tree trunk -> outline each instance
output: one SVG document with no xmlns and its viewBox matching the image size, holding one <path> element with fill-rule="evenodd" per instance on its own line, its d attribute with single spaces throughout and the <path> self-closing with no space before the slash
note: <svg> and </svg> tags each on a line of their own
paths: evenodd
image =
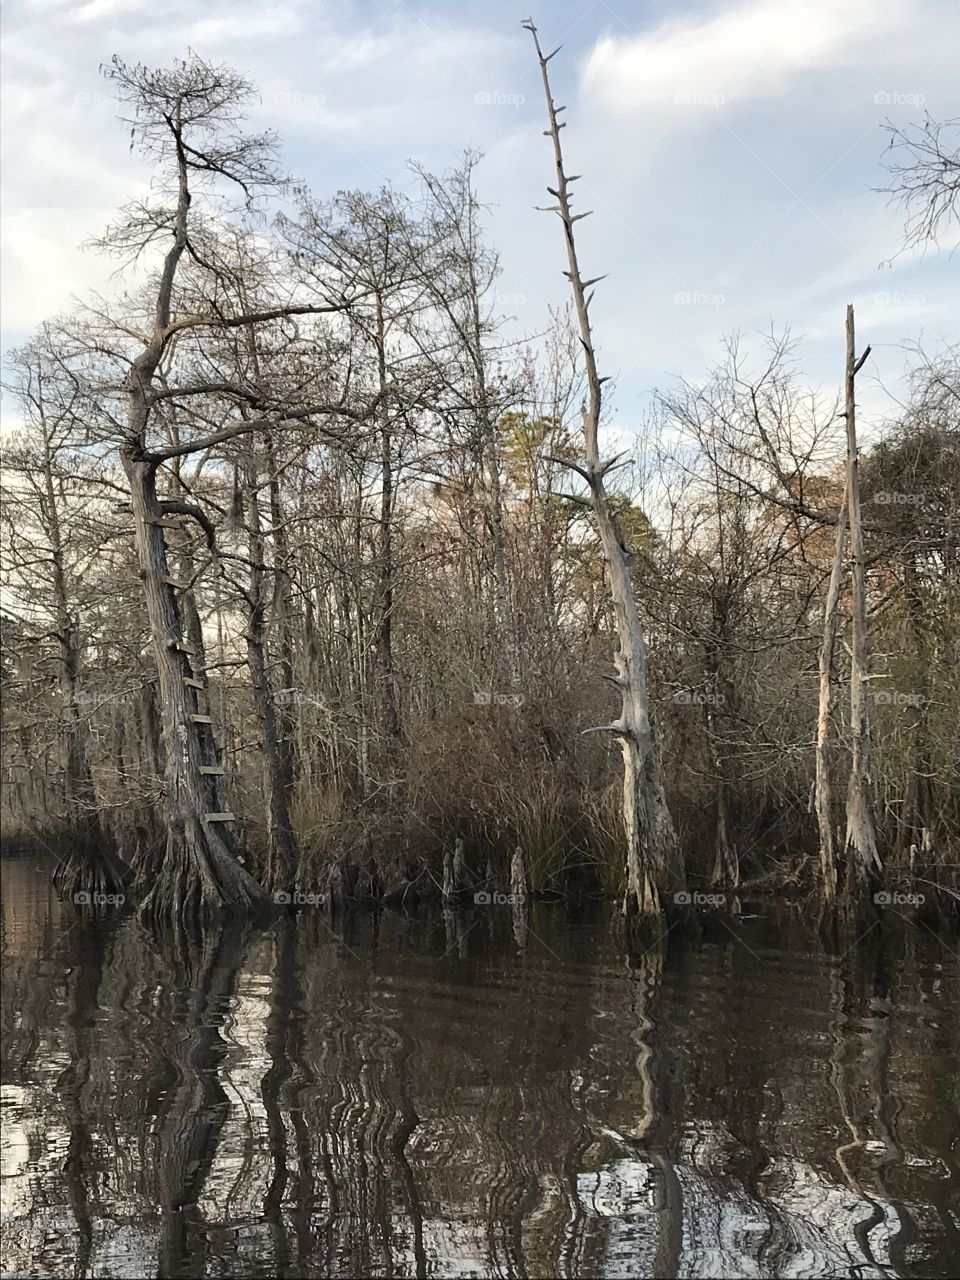
<svg viewBox="0 0 960 1280">
<path fill-rule="evenodd" d="M 264 432 L 264 452 L 269 475 L 269 493 L 274 551 L 275 584 L 273 609 L 279 644 L 280 687 L 294 693 L 294 634 L 290 594 L 291 580 L 291 565 L 289 543 L 283 517 L 279 477 L 272 438 L 269 432 Z M 297 704 L 292 700 L 277 709 L 278 746 L 284 787 L 288 794 L 292 794 L 300 772 L 301 762 L 297 748 L 298 714 L 289 709 Z"/>
<path fill-rule="evenodd" d="M 267 666 L 265 649 L 266 607 L 263 564 L 264 546 L 255 469 L 251 467 L 247 503 L 248 543 L 250 561 L 249 614 L 246 637 L 248 665 L 260 733 L 268 818 L 268 859 L 265 879 L 267 887 L 275 894 L 292 895 L 298 860 L 298 851 L 289 811 L 283 766 L 278 739 L 275 700 Z"/>
<path fill-rule="evenodd" d="M 400 739 L 401 731 L 393 657 L 394 568 L 393 553 L 393 517 L 394 511 L 392 445 L 389 403 L 387 395 L 386 340 L 382 298 L 378 294 L 376 306 L 376 342 L 380 405 L 381 483 L 378 560 L 378 613 L 376 642 L 385 730 L 390 740 Z"/>
<path fill-rule="evenodd" d="M 934 827 L 936 822 L 937 806 L 934 791 L 935 772 L 932 761 L 929 724 L 929 648 L 923 625 L 923 605 L 915 552 L 904 556 L 904 595 L 914 649 L 914 690 L 918 698 L 917 715 L 912 732 L 909 792 L 909 800 L 903 822 L 908 842 L 920 857 L 919 874 L 932 879 L 935 871 L 932 862 L 935 845 Z"/>
<path fill-rule="evenodd" d="M 715 802 L 716 806 L 715 855 L 710 881 L 712 888 L 723 884 L 734 890 L 740 885 L 740 868 L 738 851 L 730 835 L 728 766 L 718 723 L 720 705 L 729 706 L 729 714 L 735 714 L 733 683 L 723 678 L 725 663 L 723 658 L 728 620 L 729 603 L 725 595 L 714 593 L 712 599 L 712 634 L 707 646 L 706 667 L 709 685 L 704 703 L 705 724 L 715 777 Z M 723 545 L 721 532 L 721 563 L 723 559 Z"/>
<path fill-rule="evenodd" d="M 507 574 L 506 543 L 499 469 L 499 455 L 496 438 L 496 426 L 491 420 L 485 391 L 481 391 L 481 412 L 484 422 L 483 466 L 487 473 L 487 483 L 484 487 L 489 496 L 489 511 L 494 557 L 494 579 L 500 635 L 511 685 L 515 688 L 519 680 L 519 669 L 516 650 L 514 622 Z"/>
<path fill-rule="evenodd" d="M 77 701 L 80 679 L 80 635 L 71 613 L 64 562 L 64 547 L 53 482 L 50 438 L 44 423 L 44 461 L 43 474 L 47 514 L 47 531 L 51 545 L 56 633 L 59 655 L 59 682 L 61 698 L 61 761 L 64 772 L 64 796 L 67 808 L 67 821 L 73 832 L 70 850 L 58 866 L 53 878 L 59 890 L 69 898 L 80 892 L 114 894 L 120 892 L 130 877 L 130 869 L 116 854 L 100 820 L 95 789 L 87 751 L 87 730 Z"/>
<path fill-rule="evenodd" d="M 870 877 L 882 869 L 877 849 L 870 773 L 869 750 L 867 611 L 865 557 L 860 497 L 860 487 L 855 415 L 855 376 L 869 354 L 869 346 L 858 360 L 855 351 L 854 309 L 848 304 L 846 316 L 846 352 L 845 407 L 847 449 L 847 496 L 850 531 L 852 597 L 851 708 L 852 761 L 848 792 L 845 852 L 847 859 L 847 889 L 851 897 L 861 897 L 867 888 Z"/>
<path fill-rule="evenodd" d="M 203 756 L 199 729 L 205 728 L 192 717 L 200 714 L 196 689 L 185 682 L 198 678 L 188 659 L 192 654 L 202 669 L 202 653 L 183 639 L 181 611 L 169 577 L 160 503 L 156 491 L 155 470 L 129 442 L 121 448 L 121 458 L 130 488 L 137 550 L 157 668 L 166 762 L 164 778 L 164 818 L 168 833 L 156 878 L 141 907 L 144 917 L 161 922 L 189 923 L 218 915 L 222 911 L 251 909 L 266 904 L 266 895 L 236 859 L 229 836 L 209 815 L 222 813 L 219 776 L 200 773 L 201 767 L 216 767 L 215 761 Z M 136 386 L 131 390 L 132 416 L 145 412 Z M 133 439 L 142 438 L 142 431 L 133 430 Z"/>
<path fill-rule="evenodd" d="M 839 611 L 847 527 L 847 504 L 845 492 L 838 520 L 835 548 L 824 611 L 823 635 L 819 659 L 819 701 L 816 746 L 815 805 L 819 830 L 821 877 L 821 888 L 824 898 L 829 902 L 836 900 L 838 881 L 838 862 L 834 832 L 829 740 L 830 720 L 834 697 L 834 659 L 839 620 Z"/>
<path fill-rule="evenodd" d="M 219 775 L 199 771 L 221 766 L 204 756 L 196 686 L 198 678 L 187 659 L 192 649 L 202 670 L 202 634 L 193 646 L 184 641 L 181 613 L 168 569 L 162 510 L 156 490 L 157 457 L 148 455 L 146 442 L 154 395 L 154 380 L 168 340 L 176 269 L 187 247 L 190 203 L 187 160 L 182 138 L 182 116 L 179 102 L 170 124 L 175 140 L 178 186 L 172 243 L 166 253 L 158 282 L 152 333 L 132 365 L 127 382 L 127 432 L 119 453 L 130 490 L 136 546 L 156 664 L 165 749 L 164 806 L 166 841 L 156 877 L 141 907 L 142 916 L 157 923 L 194 923 L 231 911 L 245 911 L 268 905 L 266 894 L 238 862 L 222 809 Z"/>
<path fill-rule="evenodd" d="M 614 682 L 621 691 L 622 709 L 618 720 L 601 728 L 614 734 L 621 744 L 624 775 L 622 812 L 626 842 L 626 889 L 622 906 L 625 915 L 657 916 L 668 899 L 684 901 L 685 874 L 660 779 L 650 714 L 646 674 L 646 649 L 630 575 L 632 555 L 626 546 L 606 493 L 603 477 L 617 459 L 600 460 L 598 445 L 602 381 L 598 374 L 588 312 L 593 295 L 585 292 L 594 281 L 584 281 L 578 266 L 573 224 L 579 215 L 572 215 L 568 179 L 565 173 L 559 131 L 558 110 L 553 103 L 547 68 L 532 21 L 524 25 L 531 31 L 539 60 L 550 125 L 558 187 L 550 190 L 564 227 L 569 279 L 574 296 L 590 399 L 582 411 L 586 461 L 573 467 L 590 487 L 590 505 L 600 537 L 614 610 L 620 649 L 615 658 L 617 673 Z"/>
</svg>

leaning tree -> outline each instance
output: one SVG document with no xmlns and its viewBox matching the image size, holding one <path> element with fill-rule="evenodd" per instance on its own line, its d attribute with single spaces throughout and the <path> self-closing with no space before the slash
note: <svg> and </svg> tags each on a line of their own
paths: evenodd
<svg viewBox="0 0 960 1280">
<path fill-rule="evenodd" d="M 165 846 L 141 910 L 148 919 L 189 921 L 266 904 L 266 893 L 242 865 L 228 825 L 234 820 L 222 796 L 223 771 L 209 714 L 202 630 L 186 630 L 184 602 L 193 583 L 179 581 L 170 571 L 166 533 L 186 521 L 199 523 L 208 542 L 210 563 L 217 563 L 216 528 L 198 504 L 162 497 L 163 470 L 176 460 L 215 451 L 230 440 L 347 412 L 345 405 L 309 399 L 330 380 L 314 369 L 281 392 L 259 386 L 252 372 L 225 375 L 201 353 L 216 335 L 342 310 L 343 299 L 306 298 L 293 279 L 279 290 L 276 305 L 248 312 L 234 305 L 223 283 L 213 227 L 232 191 L 246 208 L 281 186 L 271 134 L 255 135 L 243 131 L 243 110 L 255 93 L 244 77 L 191 55 L 168 70 L 129 65 L 116 58 L 104 73 L 116 88 L 134 144 L 154 167 L 153 196 L 127 207 L 102 242 L 110 249 L 141 255 L 162 246 L 160 261 L 148 284 L 149 304 L 143 325 L 116 324 L 140 345 L 123 384 L 126 406 L 119 454 L 129 487 L 135 541 L 157 671 L 166 759 L 164 786 Z"/>
</svg>

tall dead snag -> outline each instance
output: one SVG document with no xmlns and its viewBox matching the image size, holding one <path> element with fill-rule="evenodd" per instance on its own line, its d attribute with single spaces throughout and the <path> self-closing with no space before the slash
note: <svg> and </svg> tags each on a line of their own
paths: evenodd
<svg viewBox="0 0 960 1280">
<path fill-rule="evenodd" d="M 815 805 L 819 830 L 822 891 L 825 899 L 832 902 L 836 898 L 838 881 L 837 870 L 838 862 L 834 837 L 832 792 L 830 774 L 829 728 L 834 698 L 834 659 L 839 620 L 839 610 L 847 529 L 847 504 L 845 491 L 838 522 L 833 562 L 824 609 L 824 625 L 819 661 L 819 696 L 816 750 Z"/>
<path fill-rule="evenodd" d="M 860 357 L 856 357 L 854 308 L 848 304 L 846 314 L 845 413 L 847 450 L 846 490 L 850 535 L 852 614 L 851 671 L 850 677 L 852 762 L 848 790 L 845 856 L 847 864 L 846 891 L 851 898 L 860 896 L 871 874 L 882 870 L 877 848 L 869 766 L 868 667 L 866 579 L 855 412 L 855 377 L 870 353 L 869 345 Z"/>
<path fill-rule="evenodd" d="M 618 460 L 612 457 L 601 462 L 598 445 L 603 379 L 598 374 L 589 313 L 593 292 L 587 292 L 598 280 L 583 280 L 578 263 L 573 224 L 588 214 L 572 214 L 569 186 L 576 176 L 566 176 L 561 146 L 559 113 L 565 108 L 555 107 L 549 83 L 547 64 L 558 50 L 544 57 L 532 19 L 521 24 L 532 34 L 540 66 L 550 126 L 544 134 L 553 140 L 557 187 L 547 189 L 557 202 L 550 210 L 559 214 L 563 224 L 569 270 L 565 273 L 571 285 L 578 321 L 589 396 L 582 410 L 585 458 L 571 467 L 589 486 L 590 500 L 584 500 L 593 513 L 600 538 L 615 614 L 620 649 L 615 658 L 617 675 L 611 678 L 622 694 L 621 717 L 597 730 L 613 733 L 620 742 L 624 767 L 622 810 L 626 841 L 626 887 L 623 904 L 624 915 L 656 916 L 671 896 L 684 889 L 685 875 L 660 780 L 647 692 L 645 643 L 631 581 L 632 554 L 626 545 L 603 482 L 606 474 Z"/>
</svg>

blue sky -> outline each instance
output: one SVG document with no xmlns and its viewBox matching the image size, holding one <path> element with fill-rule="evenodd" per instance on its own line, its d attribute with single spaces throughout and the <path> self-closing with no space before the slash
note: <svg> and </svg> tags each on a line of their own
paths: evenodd
<svg viewBox="0 0 960 1280">
<path fill-rule="evenodd" d="M 811 382 L 832 388 L 840 371 L 844 304 L 856 303 L 859 332 L 874 348 L 863 399 L 878 417 L 902 374 L 904 339 L 935 345 L 958 334 L 960 255 L 944 248 L 897 258 L 903 217 L 870 188 L 884 183 L 882 122 L 957 115 L 956 68 L 960 60 L 960 4 L 947 0 L 734 0 L 577 4 L 561 0 L 534 12 L 545 46 L 565 45 L 551 65 L 556 99 L 567 104 L 567 168 L 582 175 L 579 206 L 596 212 L 582 227 L 581 259 L 589 275 L 608 273 L 594 307 L 603 370 L 617 377 L 615 422 L 627 429 L 641 417 L 651 389 L 680 374 L 695 378 L 719 357 L 723 336 L 789 326 L 801 340 L 800 357 Z M 323 197 L 341 188 L 405 182 L 408 158 L 443 170 L 469 145 L 486 153 L 477 178 L 504 269 L 500 290 L 516 334 L 542 329 L 548 307 L 565 299 L 558 223 L 535 209 L 551 176 L 541 91 L 529 35 L 518 25 L 529 11 L 498 0 L 452 4 L 283 0 L 271 8 L 253 0 L 148 3 L 144 0 L 11 0 L 6 13 L 4 65 L 4 347 L 21 342 L 38 321 L 94 287 L 109 292 L 112 265 L 77 247 L 150 178 L 128 147 L 97 66 L 113 55 L 161 64 L 191 48 L 250 73 L 262 90 L 257 119 L 281 133 L 286 167 Z"/>
</svg>

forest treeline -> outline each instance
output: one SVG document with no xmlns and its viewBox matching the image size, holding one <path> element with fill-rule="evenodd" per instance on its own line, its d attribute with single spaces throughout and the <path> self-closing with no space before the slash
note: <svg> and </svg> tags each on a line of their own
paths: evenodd
<svg viewBox="0 0 960 1280">
<path fill-rule="evenodd" d="M 243 131 L 253 87 L 233 72 L 192 57 L 166 71 L 114 62 L 107 69 L 133 140 L 154 176 L 150 195 L 130 201 L 101 238 L 131 285 L 49 321 L 8 361 L 8 390 L 22 410 L 22 428 L 3 442 L 3 834 L 49 840 L 63 857 L 60 880 L 67 891 L 134 885 L 147 911 L 161 918 L 252 904 L 295 886 L 397 900 L 439 891 L 442 853 L 458 841 L 474 883 L 505 883 L 516 846 L 522 846 L 531 890 L 624 889 L 624 801 L 618 764 L 656 775 L 685 884 L 821 886 L 825 821 L 840 861 L 851 750 L 869 734 L 868 785 L 884 886 L 957 890 L 960 833 L 959 636 L 960 347 L 909 351 L 908 396 L 881 421 L 861 422 L 857 465 L 868 666 L 858 673 L 864 708 L 850 724 L 855 599 L 844 537 L 850 476 L 843 402 L 843 316 L 837 316 L 837 395 L 807 388 L 789 335 L 728 344 L 703 378 L 662 389 L 626 454 L 590 457 L 606 418 L 590 333 L 590 287 L 571 262 L 572 295 L 528 342 L 517 342 L 499 301 L 505 290 L 478 193 L 476 154 L 442 175 L 414 165 L 409 188 L 318 196 L 281 178 L 274 137 Z M 648 709 L 636 704 L 645 739 L 617 711 L 632 607 L 642 634 Z M 573 237 L 556 128 L 561 220 Z M 832 588 L 837 633 L 823 674 Z M 543 218 L 563 266 L 559 229 Z M 630 599 L 611 593 L 611 565 Z"/>
</svg>

